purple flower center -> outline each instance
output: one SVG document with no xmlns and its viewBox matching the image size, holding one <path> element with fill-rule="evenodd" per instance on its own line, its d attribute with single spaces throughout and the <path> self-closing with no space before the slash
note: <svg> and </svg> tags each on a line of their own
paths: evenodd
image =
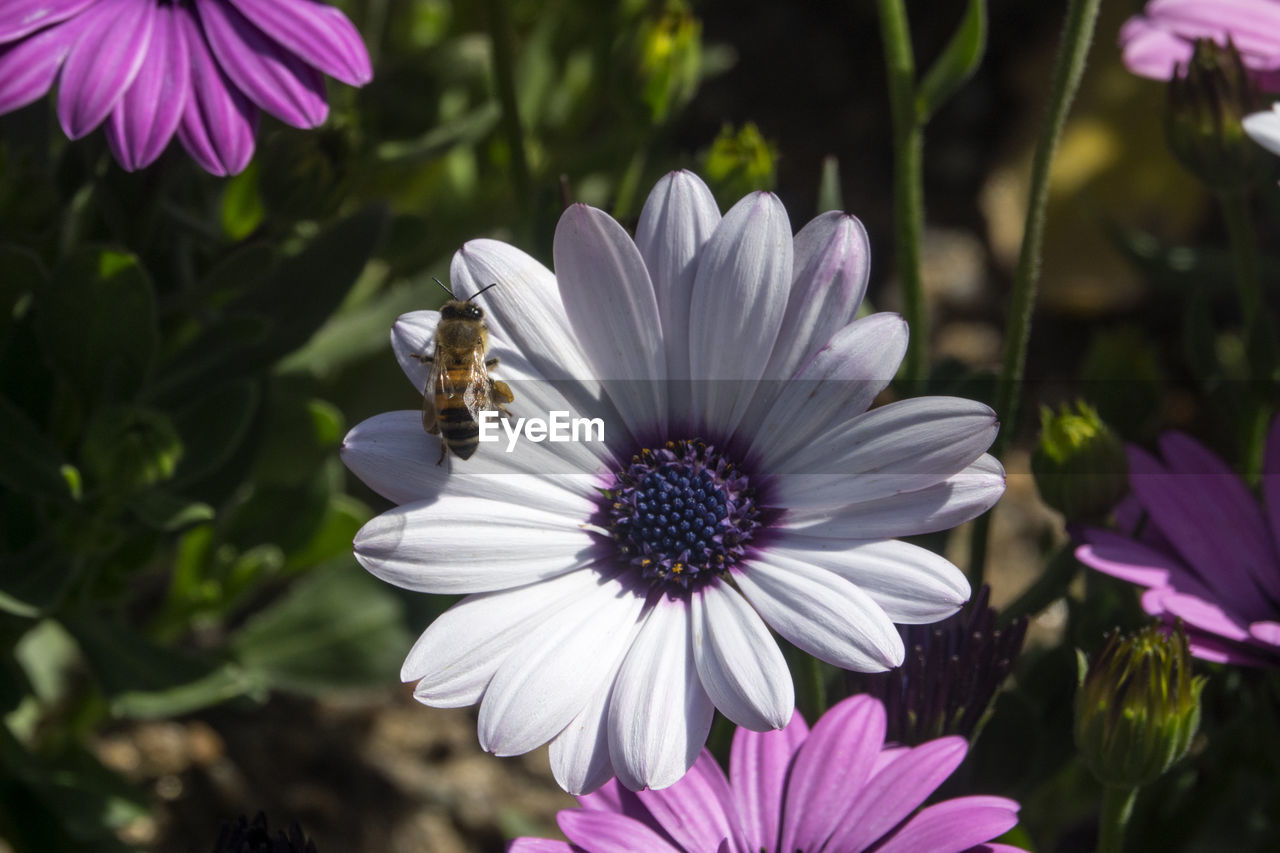
<svg viewBox="0 0 1280 853">
<path fill-rule="evenodd" d="M 683 590 L 729 569 L 742 557 L 758 523 L 759 510 L 748 477 L 715 448 L 698 439 L 669 442 L 662 449 L 641 449 L 624 471 L 615 472 L 613 485 L 604 493 L 610 500 L 608 522 L 619 558 L 638 569 L 640 577 L 652 584 Z"/>
</svg>

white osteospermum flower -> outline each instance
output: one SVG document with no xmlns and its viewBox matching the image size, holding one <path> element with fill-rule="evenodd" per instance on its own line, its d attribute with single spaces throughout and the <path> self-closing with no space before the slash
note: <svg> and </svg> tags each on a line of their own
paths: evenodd
<svg viewBox="0 0 1280 853">
<path fill-rule="evenodd" d="M 1273 153 L 1280 155 L 1280 102 L 1276 102 L 1271 110 L 1255 113 L 1245 117 L 1242 123 L 1247 134 L 1257 143 Z"/>
<path fill-rule="evenodd" d="M 498 755 L 522 754 L 548 742 L 555 778 L 572 794 L 591 792 L 615 775 L 631 789 L 667 787 L 685 775 L 704 744 L 716 708 L 738 725 L 760 731 L 785 727 L 795 704 L 790 674 L 770 629 L 810 654 L 845 669 L 876 672 L 900 665 L 905 652 L 894 623 L 930 623 L 956 612 L 971 592 L 962 573 L 941 557 L 893 538 L 950 528 L 989 509 L 1004 491 L 1004 470 L 986 451 L 997 431 L 993 411 L 957 398 L 915 398 L 865 411 L 895 373 L 906 348 L 907 328 L 898 315 L 878 314 L 855 320 L 868 278 L 868 243 L 858 219 L 834 212 L 819 216 L 793 237 L 782 203 L 770 193 L 752 193 L 722 217 L 704 183 L 689 172 L 663 177 L 647 199 L 634 241 L 608 214 L 581 204 L 566 209 L 556 229 L 553 273 L 518 249 L 492 239 L 469 242 L 455 255 L 450 273 L 456 294 L 499 282 L 483 296 L 500 377 L 514 388 L 513 416 L 563 411 L 606 421 L 606 442 L 482 444 L 473 458 L 437 466 L 438 439 L 424 434 L 418 411 L 390 412 L 360 423 L 345 439 L 342 458 L 361 479 L 399 506 L 368 522 L 354 541 L 357 558 L 375 576 L 416 592 L 469 594 L 425 630 L 401 670 L 422 703 L 440 708 L 479 704 L 480 745 Z M 428 370 L 411 353 L 429 352 L 438 314 L 426 310 L 401 317 L 391 335 L 399 362 L 421 392 Z"/>
</svg>

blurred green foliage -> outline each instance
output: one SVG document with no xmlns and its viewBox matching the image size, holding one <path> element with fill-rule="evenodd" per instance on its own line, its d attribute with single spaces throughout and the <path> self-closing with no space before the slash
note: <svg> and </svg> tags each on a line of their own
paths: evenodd
<svg viewBox="0 0 1280 853">
<path fill-rule="evenodd" d="M 381 409 L 398 390 L 407 407 L 417 404 L 386 356 L 390 323 L 403 312 L 440 303 L 430 275 L 444 276 L 449 256 L 466 238 L 515 235 L 535 254 L 548 254 L 554 221 L 567 198 L 631 209 L 656 172 L 681 163 L 662 147 L 663 127 L 689 103 L 704 76 L 728 65 L 725 53 L 703 48 L 700 22 L 688 2 L 553 3 L 362 0 L 343 4 L 367 40 L 378 74 L 363 91 L 331 84 L 332 119 L 319 131 L 303 132 L 264 122 L 254 160 L 242 174 L 223 181 L 200 172 L 175 145 L 148 171 L 126 174 L 111 159 L 101 132 L 72 144 L 57 131 L 49 98 L 0 120 L 0 559 L 0 689 L 7 726 L 0 726 L 0 834 L 18 851 L 123 850 L 115 831 L 147 811 L 149 799 L 98 765 L 84 738 L 112 720 L 173 717 L 233 699 L 263 702 L 274 689 L 308 693 L 392 684 L 411 638 L 404 599 L 354 564 L 350 540 L 375 509 L 369 492 L 354 494 L 335 453 L 349 423 L 337 405 L 375 362 Z"/>
</svg>

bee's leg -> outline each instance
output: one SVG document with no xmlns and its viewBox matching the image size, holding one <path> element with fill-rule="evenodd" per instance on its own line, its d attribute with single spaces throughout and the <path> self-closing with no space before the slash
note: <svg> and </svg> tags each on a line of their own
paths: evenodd
<svg viewBox="0 0 1280 853">
<path fill-rule="evenodd" d="M 437 462 L 437 466 L 439 466 L 444 462 L 447 452 L 447 447 L 442 437 L 440 444 L 440 454 L 439 458 Z"/>
<path fill-rule="evenodd" d="M 432 364 L 434 361 L 434 355 L 413 353 L 409 353 L 409 356 L 414 358 L 425 364 Z"/>
<path fill-rule="evenodd" d="M 495 368 L 499 365 L 499 360 L 497 357 L 493 357 L 486 360 L 485 365 L 487 369 L 491 370 Z"/>
<path fill-rule="evenodd" d="M 492 383 L 492 398 L 496 404 L 498 411 L 505 417 L 510 417 L 511 414 L 504 404 L 509 403 L 514 401 L 514 396 L 509 386 L 503 381 L 495 379 Z"/>
</svg>

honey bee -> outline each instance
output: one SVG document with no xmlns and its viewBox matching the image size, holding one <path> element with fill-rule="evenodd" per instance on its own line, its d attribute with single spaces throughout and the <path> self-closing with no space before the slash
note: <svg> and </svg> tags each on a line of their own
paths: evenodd
<svg viewBox="0 0 1280 853">
<path fill-rule="evenodd" d="M 488 371 L 498 366 L 498 358 L 487 358 L 489 338 L 483 310 L 472 301 L 497 283 L 491 284 L 464 300 L 455 299 L 450 289 L 436 280 L 450 295 L 450 300 L 442 306 L 436 331 L 433 354 L 411 354 L 423 363 L 431 365 L 430 376 L 425 390 L 422 411 L 423 426 L 427 433 L 441 436 L 441 453 L 437 465 L 442 464 L 448 450 L 464 461 L 473 455 L 479 443 L 479 413 L 495 409 L 505 417 L 510 414 L 504 406 L 515 399 L 508 385 L 490 377 Z"/>
</svg>

